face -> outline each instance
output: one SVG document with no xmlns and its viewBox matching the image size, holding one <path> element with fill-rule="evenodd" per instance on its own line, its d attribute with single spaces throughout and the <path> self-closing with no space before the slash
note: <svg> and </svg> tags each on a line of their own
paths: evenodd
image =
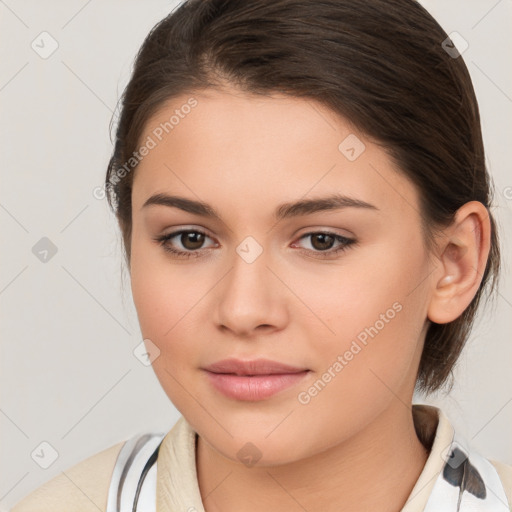
<svg viewBox="0 0 512 512">
<path fill-rule="evenodd" d="M 310 100 L 280 96 L 254 96 L 228 89 L 221 92 L 212 90 L 172 99 L 150 119 L 140 140 L 150 148 L 136 169 L 132 195 L 131 281 L 134 301 L 146 347 L 157 356 L 152 366 L 169 399 L 208 445 L 235 462 L 251 442 L 261 465 L 284 464 L 319 453 L 356 435 L 385 410 L 401 401 L 410 404 L 423 343 L 431 286 L 431 268 L 422 235 L 418 195 L 413 185 L 395 169 L 386 153 L 332 111 Z M 229 357 L 244 361 L 266 359 L 304 370 L 293 375 L 258 377 L 213 375 L 204 368 Z M 205 212 L 197 207 L 185 208 L 196 201 L 209 205 Z M 163 196 L 184 198 L 190 203 L 171 201 Z M 337 196 L 341 202 L 313 202 Z M 172 128 L 161 128 L 174 115 Z"/>
</svg>

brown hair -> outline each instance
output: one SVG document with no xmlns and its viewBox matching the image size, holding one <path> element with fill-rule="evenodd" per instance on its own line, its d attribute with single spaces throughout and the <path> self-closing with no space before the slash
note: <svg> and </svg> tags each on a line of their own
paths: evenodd
<svg viewBox="0 0 512 512">
<path fill-rule="evenodd" d="M 402 173 L 414 183 L 419 191 L 426 244 L 429 248 L 435 232 L 450 224 L 457 209 L 470 200 L 480 201 L 488 208 L 491 225 L 491 249 L 480 287 L 471 303 L 459 318 L 447 324 L 429 323 L 415 388 L 429 394 L 445 385 L 469 335 L 483 290 L 492 277 L 490 292 L 495 289 L 501 263 L 495 220 L 489 210 L 493 192 L 485 163 L 478 105 L 468 71 L 461 56 L 446 50 L 447 34 L 420 4 L 412 0 L 190 0 L 180 5 L 150 31 L 136 57 L 131 78 L 122 96 L 114 150 L 108 166 L 105 184 L 109 203 L 116 213 L 123 236 L 126 262 L 130 265 L 131 221 L 131 190 L 136 164 L 131 158 L 149 118 L 170 98 L 208 88 L 220 88 L 227 83 L 254 94 L 280 93 L 316 100 L 350 121 L 353 125 L 384 148 Z M 132 162 L 133 172 L 126 168 L 127 161 Z"/>
</svg>

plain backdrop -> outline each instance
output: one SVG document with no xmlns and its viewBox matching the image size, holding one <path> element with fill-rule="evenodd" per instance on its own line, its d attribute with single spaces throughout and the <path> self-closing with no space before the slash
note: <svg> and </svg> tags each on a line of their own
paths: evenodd
<svg viewBox="0 0 512 512">
<path fill-rule="evenodd" d="M 92 191 L 102 185 L 112 146 L 108 127 L 117 102 L 130 74 L 133 58 L 150 28 L 174 8 L 177 3 L 160 0 L 76 0 L 70 1 L 0 0 L 0 90 L 1 130 L 0 143 L 2 260 L 0 270 L 1 336 L 1 404 L 0 507 L 8 509 L 28 492 L 81 460 L 139 432 L 151 430 L 167 432 L 180 416 L 161 388 L 150 366 L 144 366 L 132 353 L 142 340 L 130 293 L 128 275 L 123 274 L 120 235 L 105 199 L 97 199 Z M 421 1 L 449 34 L 457 31 L 470 46 L 462 53 L 473 80 L 481 111 L 488 166 L 496 184 L 495 211 L 501 233 L 504 268 L 495 306 L 482 310 L 456 372 L 456 384 L 449 396 L 419 397 L 415 400 L 441 406 L 457 429 L 485 456 L 512 464 L 512 415 L 511 342 L 512 294 L 510 272 L 512 221 L 512 175 L 510 170 L 512 110 L 511 32 L 512 8 L 511 0 L 425 0 Z M 45 448 L 47 469 L 42 468 L 34 454 Z"/>
</svg>

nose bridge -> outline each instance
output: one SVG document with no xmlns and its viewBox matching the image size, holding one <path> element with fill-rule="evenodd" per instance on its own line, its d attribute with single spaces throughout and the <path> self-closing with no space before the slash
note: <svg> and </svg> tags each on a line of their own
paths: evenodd
<svg viewBox="0 0 512 512">
<path fill-rule="evenodd" d="M 264 249 L 258 240 L 251 235 L 248 235 L 240 242 L 236 248 L 236 252 L 240 258 L 244 262 L 249 265 L 253 264 L 256 260 L 260 259 L 260 256 L 264 253 Z"/>
<path fill-rule="evenodd" d="M 243 301 L 243 304 L 235 303 L 231 304 L 239 310 L 241 306 L 248 309 L 252 303 L 259 302 L 259 308 L 263 306 L 262 302 L 267 302 L 270 298 L 269 293 L 272 285 L 269 281 L 268 276 L 270 272 L 268 268 L 270 252 L 268 248 L 264 248 L 262 244 L 251 235 L 247 235 L 235 248 L 235 254 L 232 260 L 233 267 L 228 278 L 228 286 L 229 290 L 226 290 L 226 295 L 230 295 L 233 301 Z"/>
<path fill-rule="evenodd" d="M 275 287 L 280 285 L 268 267 L 270 265 L 269 250 L 265 249 L 253 236 L 248 235 L 235 248 L 236 253 L 232 260 L 232 267 L 225 279 L 218 303 L 218 322 L 234 331 L 249 331 L 262 324 L 275 326 L 279 323 L 280 311 L 284 304 L 279 305 L 280 292 Z"/>
</svg>

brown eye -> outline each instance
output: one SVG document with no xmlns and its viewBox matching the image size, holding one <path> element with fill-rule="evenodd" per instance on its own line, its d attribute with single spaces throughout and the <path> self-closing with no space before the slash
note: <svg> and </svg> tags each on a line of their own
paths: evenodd
<svg viewBox="0 0 512 512">
<path fill-rule="evenodd" d="M 180 230 L 161 236 L 155 238 L 155 240 L 162 246 L 164 250 L 176 256 L 183 257 L 198 257 L 207 249 L 213 247 L 203 247 L 206 238 L 211 239 L 207 234 L 197 230 L 187 229 L 189 230 Z"/>
<path fill-rule="evenodd" d="M 311 245 L 316 249 L 322 251 L 330 249 L 335 241 L 335 237 L 329 234 L 325 233 L 318 233 L 311 235 Z"/>
<path fill-rule="evenodd" d="M 318 257 L 332 257 L 339 253 L 346 250 L 347 248 L 356 244 L 356 240 L 348 238 L 338 234 L 329 232 L 311 232 L 300 237 L 300 240 L 307 239 L 305 240 L 310 240 L 309 245 L 312 247 L 307 249 L 302 249 L 308 256 L 312 255 Z M 337 247 L 332 248 L 337 241 L 338 243 Z M 294 244 L 295 247 L 298 244 Z"/>
<path fill-rule="evenodd" d="M 185 231 L 187 232 L 182 232 L 180 237 L 180 241 L 185 249 L 190 250 L 195 250 L 201 248 L 204 242 L 205 236 L 204 234 L 196 231 Z"/>
</svg>

